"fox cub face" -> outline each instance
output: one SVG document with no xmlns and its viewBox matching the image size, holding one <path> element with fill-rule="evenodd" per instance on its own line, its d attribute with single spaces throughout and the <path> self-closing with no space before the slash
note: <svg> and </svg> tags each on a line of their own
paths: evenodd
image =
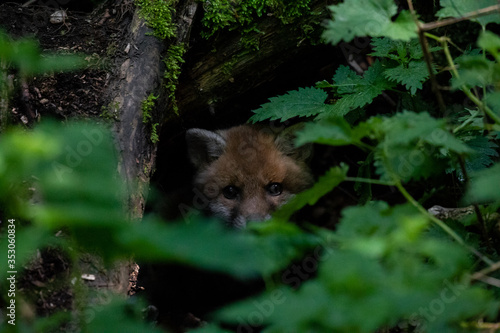
<svg viewBox="0 0 500 333">
<path fill-rule="evenodd" d="M 187 131 L 186 136 L 189 157 L 197 169 L 197 173 L 194 180 L 195 187 L 202 193 L 206 200 L 209 213 L 222 219 L 232 226 L 243 229 L 248 221 L 262 221 L 270 218 L 270 214 L 293 196 L 311 186 L 313 179 L 305 162 L 311 152 L 311 146 L 293 147 L 293 133 L 289 130 L 284 130 L 281 134 L 277 135 L 268 130 L 250 125 L 244 125 L 214 132 L 201 129 L 191 129 Z"/>
</svg>

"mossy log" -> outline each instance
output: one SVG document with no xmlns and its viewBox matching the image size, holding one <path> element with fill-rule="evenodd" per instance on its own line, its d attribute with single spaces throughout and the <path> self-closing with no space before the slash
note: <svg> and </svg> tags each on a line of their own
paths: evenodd
<svg viewBox="0 0 500 333">
<path fill-rule="evenodd" d="M 227 114 L 231 113 L 236 122 L 242 122 L 234 112 L 236 110 L 257 107 L 259 102 L 273 96 L 308 83 L 308 77 L 318 77 L 317 72 L 338 62 L 342 55 L 337 49 L 319 43 L 323 21 L 331 16 L 328 6 L 339 1 L 312 1 L 311 14 L 297 19 L 293 23 L 285 24 L 271 14 L 257 20 L 257 31 L 245 36 L 246 40 L 251 39 L 258 49 L 250 49 L 243 45 L 240 31 L 223 31 L 206 42 L 199 38 L 189 51 L 179 82 L 176 96 L 180 115 L 184 122 L 195 122 L 202 119 L 205 124 L 207 119 L 214 118 L 218 121 Z"/>
<path fill-rule="evenodd" d="M 152 36 L 152 32 L 140 15 L 137 8 L 130 19 L 123 22 L 124 29 L 121 47 L 124 51 L 123 56 L 115 59 L 114 72 L 110 77 L 106 94 L 108 102 L 108 113 L 113 114 L 117 119 L 114 126 L 116 142 L 118 147 L 120 156 L 119 171 L 125 180 L 128 192 L 128 199 L 127 206 L 131 220 L 141 220 L 144 211 L 151 174 L 155 164 L 157 145 L 151 141 L 150 127 L 143 123 L 142 104 L 149 94 L 162 95 L 162 80 L 164 69 L 162 59 L 169 43 L 187 43 L 198 4 L 193 0 L 186 0 L 179 3 L 177 18 L 179 25 L 177 41 L 162 41 Z M 131 262 L 125 262 L 120 264 L 106 277 L 112 289 L 120 293 L 126 293 L 129 288 L 129 275 L 131 268 Z"/>
<path fill-rule="evenodd" d="M 117 144 L 119 148 L 121 160 L 119 168 L 128 185 L 129 200 L 128 205 L 131 219 L 140 219 L 144 209 L 150 177 L 155 164 L 156 146 L 151 139 L 150 127 L 143 123 L 142 102 L 151 94 L 162 95 L 162 80 L 165 68 L 162 59 L 169 43 L 188 43 L 189 35 L 198 4 L 193 0 L 187 0 L 179 3 L 177 19 L 179 23 L 178 36 L 177 41 L 162 41 L 152 36 L 152 32 L 140 15 L 136 8 L 120 46 L 125 50 L 123 57 L 115 60 L 115 73 L 111 76 L 106 93 L 109 101 L 108 106 L 111 112 L 116 113 L 118 120 L 115 125 Z"/>
</svg>

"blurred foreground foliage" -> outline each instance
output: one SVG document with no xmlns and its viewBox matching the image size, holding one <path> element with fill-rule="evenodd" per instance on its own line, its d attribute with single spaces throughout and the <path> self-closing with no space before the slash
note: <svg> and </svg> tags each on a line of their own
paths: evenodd
<svg viewBox="0 0 500 333">
<path fill-rule="evenodd" d="M 331 8 L 334 18 L 327 26 L 324 37 L 329 43 L 348 42 L 356 37 L 371 36 L 375 63 L 361 76 L 341 65 L 332 79 L 273 98 L 254 113 L 253 121 L 306 117 L 310 120 L 298 134 L 296 144 L 314 143 L 335 146 L 356 146 L 367 154 L 360 163 L 359 177 L 351 177 L 346 165 L 333 167 L 310 189 L 300 194 L 279 210 L 269 222 L 251 225 L 244 232 L 228 230 L 215 221 L 205 220 L 166 224 L 154 216 L 147 216 L 140 222 L 130 222 L 125 207 L 127 191 L 117 171 L 119 158 L 109 129 L 89 122 L 73 122 L 63 125 L 46 121 L 32 130 L 12 129 L 2 132 L 0 140 L 0 206 L 3 219 L 16 218 L 16 267 L 20 270 L 29 263 L 38 249 L 52 247 L 62 248 L 75 263 L 87 252 L 99 254 L 109 266 L 118 260 L 131 258 L 143 262 L 173 262 L 231 275 L 240 279 L 264 277 L 268 288 L 262 294 L 218 310 L 201 332 L 223 332 L 224 323 L 231 323 L 241 331 L 286 332 L 368 332 L 391 328 L 406 332 L 478 332 L 498 325 L 500 302 L 498 209 L 500 205 L 498 147 L 500 124 L 499 62 L 500 38 L 486 29 L 486 24 L 500 22 L 497 16 L 486 16 L 476 22 L 485 28 L 472 48 L 445 64 L 431 64 L 435 74 L 448 79 L 452 88 L 470 98 L 474 106 L 448 105 L 441 114 L 432 102 L 420 95 L 430 76 L 421 71 L 426 66 L 411 13 L 407 11 L 398 12 L 394 1 L 348 0 Z M 17 326 L 9 326 L 2 312 L 1 328 L 22 332 L 48 332 L 63 325 L 85 332 L 130 332 L 159 330 L 143 320 L 143 302 L 110 296 L 108 301 L 90 305 L 89 295 L 78 293 L 73 314 L 57 313 L 48 318 L 24 316 L 18 307 Z M 302 228 L 288 222 L 290 216 L 304 205 L 311 205 L 342 182 L 355 182 L 362 200 L 358 206 L 346 208 L 335 231 L 309 226 Z M 420 197 L 413 197 L 406 189 L 440 177 L 445 174 L 453 178 L 463 191 L 462 204 L 477 204 L 477 214 L 462 219 L 441 221 L 426 211 L 421 204 L 433 194 L 432 189 Z M 399 109 L 395 114 L 370 115 L 364 110 L 386 91 L 397 92 Z M 372 188 L 385 185 L 400 193 L 407 203 L 391 206 L 386 202 L 373 199 Z M 454 10 L 464 1 L 441 1 L 440 17 L 459 16 Z M 448 39 L 429 34 L 427 38 L 440 42 L 429 52 L 443 52 L 449 61 Z M 1 253 L 7 253 L 6 220 L 2 220 Z M 71 272 L 76 290 L 83 284 L 77 268 Z M 380 29 L 366 29 L 366 16 L 373 16 Z M 6 302 L 7 284 L 1 283 L 0 289 Z M 0 279 L 6 281 L 8 270 L 1 270 Z M 3 52 L 0 59 L 15 62 Z"/>
</svg>

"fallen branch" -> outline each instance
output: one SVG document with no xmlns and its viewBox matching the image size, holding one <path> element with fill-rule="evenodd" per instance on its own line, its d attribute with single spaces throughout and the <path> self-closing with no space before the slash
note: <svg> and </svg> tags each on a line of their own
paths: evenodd
<svg viewBox="0 0 500 333">
<path fill-rule="evenodd" d="M 419 29 L 425 31 L 429 31 L 438 28 L 464 21 L 464 20 L 468 20 L 491 14 L 495 12 L 500 12 L 500 3 L 499 5 L 495 5 L 488 7 L 475 11 L 468 13 L 460 17 L 455 18 L 451 18 L 445 19 L 441 21 L 435 21 L 433 22 L 420 24 Z"/>
</svg>

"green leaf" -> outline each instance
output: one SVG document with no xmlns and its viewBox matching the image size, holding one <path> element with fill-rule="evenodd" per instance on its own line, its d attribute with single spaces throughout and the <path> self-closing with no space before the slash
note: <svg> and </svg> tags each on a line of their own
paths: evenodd
<svg viewBox="0 0 500 333">
<path fill-rule="evenodd" d="M 392 88 L 396 84 L 384 78 L 383 73 L 383 65 L 377 60 L 365 73 L 363 78 L 345 66 L 340 66 L 337 70 L 333 78 L 334 84 L 328 86 L 337 88 L 337 91 L 341 98 L 332 105 L 324 103 L 328 96 L 326 92 L 320 89 L 312 87 L 299 89 L 277 97 L 270 98 L 270 102 L 262 105 L 260 109 L 254 110 L 255 115 L 250 118 L 250 121 L 255 122 L 266 120 L 279 120 L 283 121 L 295 117 L 305 117 L 318 115 L 318 118 L 324 118 L 332 116 L 343 116 L 355 109 L 371 103 L 373 99 L 379 95 L 385 90 Z M 321 86 L 327 86 L 326 83 Z"/>
<path fill-rule="evenodd" d="M 63 71 L 75 70 L 84 67 L 87 63 L 82 56 L 73 54 L 42 53 L 37 42 L 31 39 L 22 39 L 18 41 L 10 41 L 6 35 L 0 32 L 0 60 L 4 60 L 12 66 L 18 69 L 22 75 L 31 75 Z"/>
<path fill-rule="evenodd" d="M 397 40 L 393 40 L 389 38 L 373 38 L 371 43 L 373 48 L 374 52 L 368 54 L 375 57 L 381 57 L 390 59 L 395 60 L 399 62 L 406 63 L 411 59 L 415 59 L 419 60 L 423 57 L 423 53 L 420 48 L 420 43 L 419 45 L 418 39 L 413 39 L 408 42 L 405 42 Z"/>
<path fill-rule="evenodd" d="M 411 324 L 426 332 L 460 332 L 464 318 L 478 318 L 486 312 L 496 313 L 498 306 L 490 293 L 483 289 L 461 282 L 464 271 L 470 270 L 472 265 L 462 247 L 455 243 L 429 236 L 425 231 L 429 221 L 409 204 L 392 207 L 385 203 L 375 202 L 362 207 L 351 207 L 344 210 L 342 219 L 334 236 L 341 242 L 340 248 L 325 248 L 295 264 L 281 276 L 284 286 L 229 306 L 217 312 L 215 316 L 216 320 L 238 324 L 241 329 L 251 330 L 263 324 L 268 332 L 374 332 L 383 327 L 392 327 L 402 320 L 411 319 Z M 439 301 L 440 315 L 427 316 Z M 298 281 L 302 281 L 300 288 L 292 289 Z M 303 280 L 315 273 L 318 278 Z M 317 272 L 309 268 L 318 266 Z"/>
<path fill-rule="evenodd" d="M 363 78 L 357 74 L 347 66 L 342 65 L 339 66 L 334 75 L 333 80 L 334 84 L 331 86 L 337 88 L 337 92 L 342 95 L 345 94 L 355 93 L 360 90 L 356 87 L 363 84 Z"/>
<path fill-rule="evenodd" d="M 499 91 L 495 91 L 497 92 L 488 93 L 485 97 L 484 99 L 487 103 L 497 115 L 500 115 L 500 93 Z"/>
<path fill-rule="evenodd" d="M 489 31 L 483 31 L 480 36 L 478 40 L 478 46 L 486 50 L 490 53 L 499 61 L 500 41 L 500 37 L 497 35 Z"/>
<path fill-rule="evenodd" d="M 344 116 L 357 108 L 365 105 L 370 102 L 365 102 L 366 98 L 358 99 L 358 94 L 347 94 L 341 96 L 341 98 L 336 101 L 326 109 L 324 113 L 321 113 L 315 118 L 319 120 L 324 119 L 330 117 L 340 117 Z"/>
<path fill-rule="evenodd" d="M 91 64 L 86 61 L 83 56 L 79 55 L 71 54 L 43 54 L 39 60 L 27 74 L 35 74 L 56 72 L 60 72 L 73 71 L 82 68 Z"/>
<path fill-rule="evenodd" d="M 87 315 L 83 332 L 121 332 L 126 333 L 143 332 L 160 333 L 164 331 L 144 321 L 143 316 L 143 312 L 145 305 L 137 302 L 137 298 L 135 303 L 117 296 L 106 294 L 106 296 L 101 295 L 95 299 L 105 300 L 102 305 L 98 304 L 88 308 L 85 312 Z"/>
<path fill-rule="evenodd" d="M 264 223 L 250 223 L 248 230 L 240 231 L 229 230 L 218 221 L 196 221 L 189 224 L 177 223 L 166 224 L 153 218 L 148 218 L 141 222 L 126 228 L 116 237 L 118 247 L 126 249 L 134 249 L 133 257 L 144 262 L 174 262 L 209 270 L 230 274 L 239 278 L 253 278 L 259 275 L 270 276 L 274 273 L 285 268 L 288 263 L 301 257 L 305 252 L 309 251 L 322 242 L 320 238 L 315 235 L 306 233 L 297 226 L 287 222 L 271 221 Z"/>
<path fill-rule="evenodd" d="M 415 113 L 406 111 L 389 118 L 384 118 L 375 135 L 379 141 L 375 153 L 375 161 L 376 171 L 383 180 L 392 181 L 396 178 L 405 181 L 412 179 L 426 178 L 441 171 L 446 167 L 444 159 L 449 152 L 460 154 L 466 154 L 474 152 L 468 146 L 445 130 L 445 121 L 432 118 L 427 112 Z"/>
<path fill-rule="evenodd" d="M 429 77 L 426 64 L 424 61 L 412 61 L 405 67 L 402 63 L 398 66 L 393 68 L 389 68 L 385 70 L 384 74 L 387 78 L 395 81 L 401 84 L 405 85 L 406 89 L 408 89 L 412 95 L 415 95 L 417 89 L 422 89 L 422 83 L 426 81 Z"/>
<path fill-rule="evenodd" d="M 353 144 L 355 145 L 361 143 L 361 139 L 370 135 L 373 128 L 371 124 L 363 122 L 352 128 L 344 118 L 333 117 L 318 121 L 306 123 L 303 129 L 297 132 L 296 145 L 300 146 L 307 143 L 314 143 L 325 144 L 335 146 L 341 146 Z"/>
<path fill-rule="evenodd" d="M 471 178 L 468 191 L 467 192 L 464 199 L 466 203 L 487 203 L 495 201 L 500 201 L 500 164 L 497 163 L 493 166 L 487 169 L 480 171 L 475 174 L 471 175 Z"/>
<path fill-rule="evenodd" d="M 39 227 L 54 231 L 64 228 L 68 228 L 79 245 L 91 250 L 99 250 L 106 259 L 121 255 L 121 249 L 116 248 L 113 243 L 116 232 L 128 226 L 123 204 L 125 200 L 124 184 L 117 173 L 118 160 L 110 131 L 106 127 L 76 122 L 63 126 L 49 121 L 39 125 L 32 132 L 24 133 L 15 131 L 3 136 L 0 142 L 0 199 L 18 211 L 15 215 L 25 217 Z M 12 203 L 12 198 L 17 198 L 10 191 L 20 191 L 19 185 L 28 182 L 33 183 L 37 193 L 43 200 L 36 204 L 31 204 L 26 200 Z"/>
<path fill-rule="evenodd" d="M 483 87 L 496 82 L 500 79 L 500 66 L 481 55 L 464 55 L 455 59 L 459 67 L 459 77 L 453 77 L 452 82 L 452 88 L 458 88 L 465 86 L 471 88 L 478 86 Z"/>
<path fill-rule="evenodd" d="M 259 109 L 252 111 L 256 114 L 250 118 L 250 121 L 255 122 L 266 120 L 279 120 L 284 121 L 297 116 L 304 117 L 313 116 L 326 111 L 330 106 L 324 103 L 328 96 L 323 90 L 312 87 L 300 88 L 296 91 L 291 91 L 281 96 L 270 98 L 270 102 L 263 104 Z"/>
<path fill-rule="evenodd" d="M 491 141 L 486 137 L 482 136 L 478 136 L 466 141 L 466 144 L 474 150 L 470 157 L 465 160 L 465 165 L 468 172 L 475 172 L 486 168 L 494 163 L 492 158 L 500 156 L 497 151 L 498 145 Z"/>
<path fill-rule="evenodd" d="M 410 91 L 412 95 L 415 95 L 417 89 L 422 89 L 422 83 L 427 80 L 429 76 L 426 64 L 422 59 L 423 53 L 418 39 L 413 39 L 407 42 L 392 40 L 388 38 L 375 38 L 372 42 L 374 51 L 369 55 L 394 60 L 398 64 L 388 61 L 384 62 L 384 75 L 389 79 L 404 85 Z M 440 48 L 432 48 L 431 51 L 434 51 Z"/>
<path fill-rule="evenodd" d="M 300 193 L 295 196 L 287 203 L 276 211 L 273 215 L 274 218 L 278 220 L 289 220 L 292 214 L 306 205 L 313 205 L 323 196 L 328 193 L 345 179 L 347 172 L 347 166 L 342 166 L 340 167 L 333 167 L 324 175 L 320 177 L 317 183 L 311 188 Z"/>
<path fill-rule="evenodd" d="M 457 123 L 462 127 L 458 131 L 459 135 L 464 132 L 467 133 L 471 131 L 482 131 L 484 128 L 484 117 L 479 110 L 473 110 L 465 108 L 466 113 L 462 116 L 458 117 Z M 457 115 L 462 112 L 462 107 L 458 107 L 458 109 L 452 112 L 457 112 Z M 485 98 L 485 102 L 490 95 L 489 94 Z M 465 123 L 465 127 L 461 126 Z M 466 135 L 468 134 L 463 134 Z"/>
<path fill-rule="evenodd" d="M 416 141 L 422 141 L 437 147 L 442 147 L 457 153 L 471 153 L 472 151 L 468 146 L 445 130 L 445 122 L 441 119 L 435 119 L 426 112 L 417 113 L 406 111 L 394 116 L 383 120 L 382 128 L 385 134 L 385 142 L 390 145 L 407 144 L 412 144 Z"/>
<path fill-rule="evenodd" d="M 335 5 L 329 7 L 332 12 L 333 20 L 328 21 L 327 28 L 323 34 L 323 38 L 329 43 L 336 44 L 342 41 L 348 42 L 357 37 L 362 37 L 366 36 L 379 37 L 385 36 L 393 39 L 402 40 L 408 40 L 417 37 L 415 24 L 410 14 L 406 11 L 401 11 L 398 17 L 393 22 L 392 18 L 397 14 L 397 7 L 393 0 L 347 0 L 342 3 Z"/>
<path fill-rule="evenodd" d="M 208 323 L 210 324 L 203 324 L 202 327 L 197 328 L 188 330 L 191 333 L 232 333 L 232 331 L 224 329 L 212 323 Z"/>
<path fill-rule="evenodd" d="M 497 5 L 499 3 L 495 0 L 477 0 L 473 1 L 467 0 L 440 0 L 440 4 L 443 8 L 436 13 L 437 17 L 441 18 L 452 17 L 461 17 L 472 12 L 491 6 Z M 472 19 L 471 20 L 480 24 L 484 27 L 489 23 L 500 23 L 500 15 L 497 13 L 493 13 L 488 15 Z"/>
<path fill-rule="evenodd" d="M 385 142 L 378 145 L 374 155 L 375 159 L 374 165 L 376 174 L 380 175 L 381 180 L 390 181 L 400 180 L 404 182 L 415 180 L 424 179 L 444 171 L 446 166 L 445 161 L 436 159 L 430 153 L 431 149 L 427 146 L 422 144 L 414 146 L 406 145 L 390 145 Z"/>
<path fill-rule="evenodd" d="M 134 249 L 134 258 L 148 262 L 176 262 L 227 273 L 243 278 L 252 277 L 274 265 L 268 257 L 257 246 L 253 237 L 245 233 L 229 230 L 216 221 L 201 221 L 188 224 L 179 223 L 167 224 L 152 219 L 133 224 L 123 230 L 117 238 L 118 242 L 123 248 Z"/>
<path fill-rule="evenodd" d="M 322 121 L 306 123 L 303 129 L 297 132 L 296 145 L 299 146 L 308 143 L 315 143 L 326 144 L 336 146 L 348 145 L 357 142 L 356 138 L 353 137 L 353 133 L 350 126 L 344 118 L 329 118 L 329 119 Z"/>
<path fill-rule="evenodd" d="M 333 79 L 334 83 L 332 86 L 337 88 L 337 91 L 341 98 L 335 102 L 332 106 L 323 113 L 319 114 L 318 118 L 323 119 L 330 116 L 343 116 L 354 109 L 362 107 L 372 102 L 374 98 L 378 96 L 384 91 L 392 88 L 396 84 L 386 79 L 383 75 L 384 69 L 380 61 L 377 61 L 365 72 L 363 77 L 358 75 L 346 66 L 340 66 L 337 70 Z"/>
<path fill-rule="evenodd" d="M 249 230 L 256 234 L 255 241 L 255 245 L 264 255 L 268 260 L 270 264 L 265 267 L 261 271 L 265 277 L 270 277 L 275 273 L 286 269 L 289 263 L 301 259 L 303 255 L 327 243 L 329 234 L 324 238 L 312 233 L 306 232 L 295 224 L 279 220 L 273 219 L 264 223 L 253 223 L 249 224 Z"/>
</svg>

